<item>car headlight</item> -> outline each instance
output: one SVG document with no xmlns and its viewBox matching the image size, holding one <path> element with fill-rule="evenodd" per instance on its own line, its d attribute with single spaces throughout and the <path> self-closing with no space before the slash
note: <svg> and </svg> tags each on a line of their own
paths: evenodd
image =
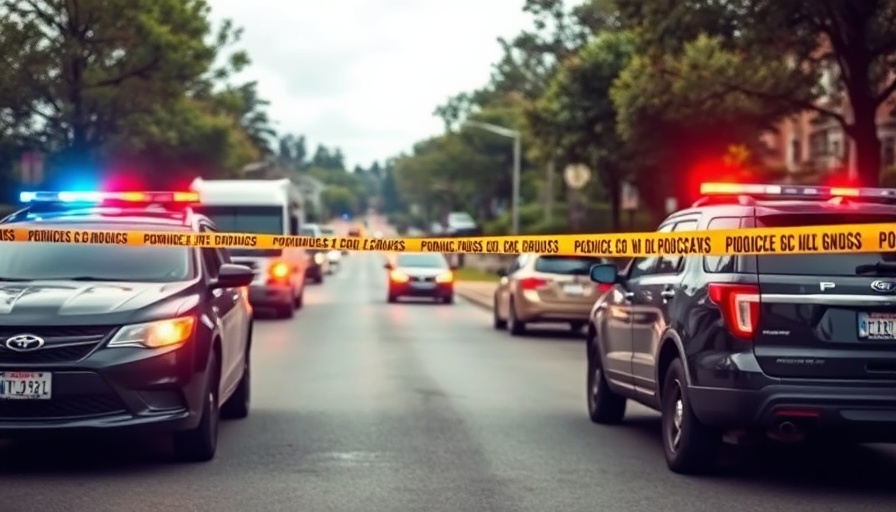
<svg viewBox="0 0 896 512">
<path fill-rule="evenodd" d="M 314 254 L 313 258 L 315 263 L 319 265 L 323 263 L 324 261 L 324 254 L 319 252 Z"/>
<path fill-rule="evenodd" d="M 192 336 L 195 323 L 195 317 L 183 317 L 179 318 L 123 326 L 110 341 L 107 347 L 125 347 L 158 348 L 177 345 L 186 341 Z"/>
</svg>

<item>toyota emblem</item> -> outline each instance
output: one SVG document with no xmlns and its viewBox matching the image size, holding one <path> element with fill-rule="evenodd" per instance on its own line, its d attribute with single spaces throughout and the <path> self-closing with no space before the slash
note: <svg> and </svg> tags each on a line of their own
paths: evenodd
<svg viewBox="0 0 896 512">
<path fill-rule="evenodd" d="M 45 343 L 44 339 L 31 334 L 20 334 L 8 338 L 5 343 L 5 347 L 12 351 L 21 352 L 33 351 L 43 347 Z"/>
</svg>

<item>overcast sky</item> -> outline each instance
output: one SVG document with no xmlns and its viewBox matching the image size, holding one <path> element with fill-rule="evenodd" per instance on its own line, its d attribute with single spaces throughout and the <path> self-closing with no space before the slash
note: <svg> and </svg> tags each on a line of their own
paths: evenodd
<svg viewBox="0 0 896 512">
<path fill-rule="evenodd" d="M 500 57 L 499 36 L 511 37 L 532 22 L 522 11 L 523 0 L 259 0 L 210 0 L 216 18 L 231 18 L 245 29 L 242 44 L 254 61 L 245 78 L 258 80 L 261 95 L 272 102 L 270 113 L 281 133 L 304 133 L 312 145 L 319 143 L 342 147 L 349 165 L 368 164 L 409 150 L 415 141 L 442 132 L 441 122 L 432 115 L 434 108 L 455 93 L 480 87 L 488 80 L 492 64 Z"/>
</svg>

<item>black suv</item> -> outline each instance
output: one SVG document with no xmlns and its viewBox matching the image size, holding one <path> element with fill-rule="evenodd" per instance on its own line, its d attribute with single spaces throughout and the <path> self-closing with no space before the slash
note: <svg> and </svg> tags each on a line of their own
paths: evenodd
<svg viewBox="0 0 896 512">
<path fill-rule="evenodd" d="M 75 243 L 89 230 L 190 232 L 211 233 L 216 229 L 207 218 L 193 214 L 189 207 L 177 207 L 173 193 L 119 194 L 90 194 L 22 193 L 27 206 L 0 221 L 0 240 L 9 240 L 10 228 L 48 229 L 34 242 L 0 242 L 0 438 L 64 432 L 115 431 L 150 433 L 173 433 L 176 455 L 184 461 L 206 461 L 215 457 L 219 417 L 246 417 L 249 411 L 252 312 L 246 290 L 252 279 L 252 270 L 231 263 L 226 250 L 185 247 L 148 247 Z"/>
<path fill-rule="evenodd" d="M 587 338 L 587 389 L 589 417 L 596 423 L 616 424 L 623 419 L 628 398 L 661 411 L 665 457 L 672 472 L 697 473 L 711 469 L 722 440 L 744 441 L 754 432 L 785 443 L 815 438 L 853 442 L 896 442 L 896 253 L 855 253 L 838 254 L 663 257 L 635 258 L 621 273 L 613 265 L 595 265 L 590 272 L 594 282 L 615 285 L 593 306 Z M 704 196 L 693 207 L 670 215 L 659 227 L 660 232 L 896 222 L 896 207 L 888 204 L 881 189 L 840 189 L 801 186 L 715 184 L 704 187 Z"/>
</svg>

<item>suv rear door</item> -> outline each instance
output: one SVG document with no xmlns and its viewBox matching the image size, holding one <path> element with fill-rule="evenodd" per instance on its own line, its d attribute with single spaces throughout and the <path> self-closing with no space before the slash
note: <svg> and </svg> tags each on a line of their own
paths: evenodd
<svg viewBox="0 0 896 512">
<path fill-rule="evenodd" d="M 896 253 L 853 253 L 840 254 L 762 255 L 743 259 L 755 265 L 760 291 L 759 319 L 754 338 L 754 352 L 763 371 L 774 377 L 844 379 L 896 379 L 896 272 L 858 275 L 857 267 L 884 261 L 896 261 Z M 758 227 L 771 227 L 896 222 L 896 212 L 890 214 L 830 213 L 814 211 L 810 213 L 777 213 L 756 217 Z M 893 283 L 892 290 L 883 292 L 871 285 L 880 281 Z M 824 238 L 833 235 L 819 234 L 816 242 L 820 248 Z"/>
</svg>

